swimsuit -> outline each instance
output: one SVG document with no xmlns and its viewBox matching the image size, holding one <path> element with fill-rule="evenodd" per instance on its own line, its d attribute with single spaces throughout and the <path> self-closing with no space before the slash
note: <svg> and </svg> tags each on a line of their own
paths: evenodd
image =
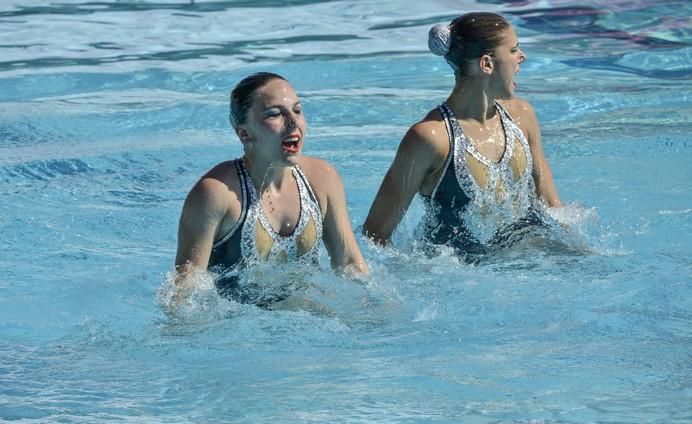
<svg viewBox="0 0 692 424">
<path fill-rule="evenodd" d="M 239 292 L 239 271 L 250 264 L 268 261 L 282 263 L 289 261 L 295 261 L 317 263 L 319 242 L 322 237 L 322 214 L 316 197 L 307 179 L 300 168 L 296 165 L 292 167 L 292 173 L 298 187 L 300 206 L 300 210 L 298 222 L 293 232 L 285 237 L 272 228 L 262 207 L 251 179 L 242 159 L 234 161 L 238 173 L 241 189 L 241 213 L 238 220 L 227 234 L 213 245 L 209 262 L 209 270 L 219 274 L 216 284 L 220 294 L 229 296 L 244 303 L 248 301 L 247 296 Z"/>
<path fill-rule="evenodd" d="M 517 239 L 517 230 L 540 221 L 536 211 L 537 199 L 532 173 L 533 165 L 528 143 L 523 133 L 505 110 L 499 103 L 495 103 L 495 109 L 499 114 L 505 137 L 505 152 L 499 161 L 495 163 L 482 156 L 466 136 L 449 106 L 444 103 L 438 107 L 444 119 L 450 143 L 450 150 L 441 176 L 430 196 L 423 196 L 426 212 L 423 224 L 424 238 L 431 243 L 448 245 L 469 254 L 487 253 L 489 247 L 511 244 Z"/>
</svg>

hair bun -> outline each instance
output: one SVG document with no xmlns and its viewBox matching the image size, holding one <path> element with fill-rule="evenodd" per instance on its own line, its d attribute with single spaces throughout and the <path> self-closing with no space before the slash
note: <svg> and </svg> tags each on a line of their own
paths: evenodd
<svg viewBox="0 0 692 424">
<path fill-rule="evenodd" d="M 438 24 L 431 28 L 428 35 L 428 46 L 430 51 L 434 54 L 440 56 L 445 56 L 449 51 L 451 43 L 451 38 L 449 25 L 443 24 Z"/>
</svg>

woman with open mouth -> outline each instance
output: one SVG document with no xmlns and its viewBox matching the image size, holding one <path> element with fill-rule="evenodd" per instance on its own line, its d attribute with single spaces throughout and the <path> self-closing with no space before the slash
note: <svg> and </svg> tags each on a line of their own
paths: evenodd
<svg viewBox="0 0 692 424">
<path fill-rule="evenodd" d="M 420 121 L 411 127 L 401 142 L 393 163 L 385 176 L 363 227 L 364 233 L 379 243 L 386 244 L 407 210 L 415 194 L 420 193 L 426 206 L 426 214 L 423 221 L 423 237 L 433 245 L 449 245 L 461 255 L 474 258 L 498 247 L 504 247 L 519 239 L 528 227 L 542 226 L 542 206 L 555 207 L 561 204 L 553 182 L 552 174 L 542 150 L 539 125 L 529 103 L 514 96 L 516 85 L 514 79 L 526 57 L 521 49 L 514 28 L 500 15 L 482 12 L 462 15 L 448 24 L 436 25 L 429 32 L 429 48 L 434 54 L 443 56 L 454 72 L 455 84 L 449 97 Z"/>
<path fill-rule="evenodd" d="M 320 241 L 324 241 L 334 270 L 349 274 L 363 274 L 369 271 L 355 239 L 347 211 L 343 186 L 337 171 L 324 160 L 301 155 L 306 133 L 306 122 L 300 99 L 289 82 L 279 75 L 265 72 L 251 75 L 239 82 L 231 92 L 230 105 L 230 121 L 243 146 L 244 155 L 240 158 L 223 162 L 212 168 L 195 184 L 185 201 L 180 219 L 176 260 L 176 299 L 180 303 L 194 287 L 194 272 L 212 270 L 217 276 L 216 285 L 219 292 L 241 302 L 256 302 L 238 286 L 238 274 L 254 264 L 297 262 L 316 265 Z"/>
</svg>

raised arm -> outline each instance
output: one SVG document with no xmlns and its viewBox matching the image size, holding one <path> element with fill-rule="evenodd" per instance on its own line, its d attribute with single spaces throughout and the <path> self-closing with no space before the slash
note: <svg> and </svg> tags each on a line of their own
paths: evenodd
<svg viewBox="0 0 692 424">
<path fill-rule="evenodd" d="M 383 180 L 371 207 L 363 227 L 363 233 L 378 244 L 388 244 L 393 233 L 409 207 L 412 200 L 416 193 L 420 191 L 423 185 L 444 161 L 447 153 L 444 149 L 447 145 L 446 134 L 434 121 L 424 121 L 413 126 L 402 139 L 393 162 Z"/>
<path fill-rule="evenodd" d="M 549 207 L 558 207 L 562 206 L 554 182 L 551 170 L 543 151 L 542 147 L 540 126 L 533 109 L 529 103 L 520 99 L 515 99 L 513 102 L 513 112 L 518 119 L 519 125 L 524 131 L 528 141 L 534 166 L 533 173 L 537 194 Z"/>
</svg>

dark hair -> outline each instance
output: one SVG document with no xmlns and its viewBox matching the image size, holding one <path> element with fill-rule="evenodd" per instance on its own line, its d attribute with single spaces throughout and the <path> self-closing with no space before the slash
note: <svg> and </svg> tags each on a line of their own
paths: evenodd
<svg viewBox="0 0 692 424">
<path fill-rule="evenodd" d="M 484 54 L 489 53 L 503 42 L 503 32 L 511 26 L 508 21 L 500 15 L 488 12 L 475 12 L 462 15 L 454 20 L 449 24 L 451 41 L 449 51 L 444 58 L 455 68 L 458 75 L 463 76 L 465 62 L 480 57 Z"/>
<path fill-rule="evenodd" d="M 277 79 L 287 81 L 285 78 L 277 74 L 269 72 L 259 72 L 250 75 L 239 82 L 232 90 L 230 96 L 230 108 L 229 119 L 232 126 L 235 129 L 246 121 L 248 112 L 251 106 L 255 92 L 266 84 L 272 80 Z"/>
</svg>

